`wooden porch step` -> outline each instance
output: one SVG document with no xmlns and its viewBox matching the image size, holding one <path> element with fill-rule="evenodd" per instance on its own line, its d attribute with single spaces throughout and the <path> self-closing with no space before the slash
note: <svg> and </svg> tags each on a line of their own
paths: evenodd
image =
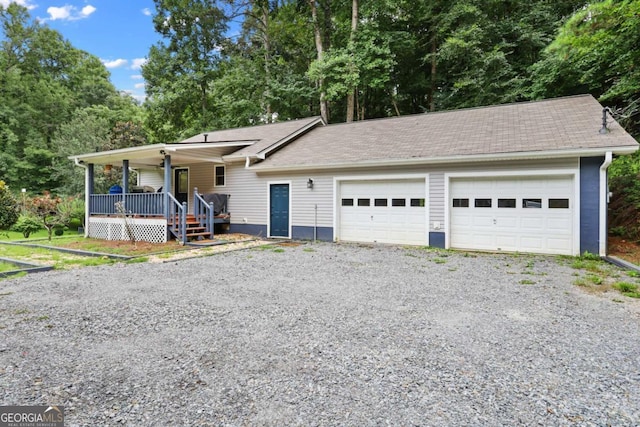
<svg viewBox="0 0 640 427">
<path fill-rule="evenodd" d="M 209 232 L 201 232 L 189 233 L 187 230 L 187 238 L 192 237 L 200 236 L 204 236 L 211 235 L 211 233 Z"/>
</svg>

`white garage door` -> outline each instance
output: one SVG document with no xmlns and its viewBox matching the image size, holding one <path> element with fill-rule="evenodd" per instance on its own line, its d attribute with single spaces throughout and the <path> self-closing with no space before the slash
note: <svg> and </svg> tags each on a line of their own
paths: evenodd
<svg viewBox="0 0 640 427">
<path fill-rule="evenodd" d="M 449 210 L 450 214 L 450 244 L 451 248 L 560 254 L 572 255 L 574 238 L 573 227 L 575 206 L 573 177 L 561 177 L 489 179 L 451 179 L 450 184 Z"/>
<path fill-rule="evenodd" d="M 339 211 L 339 239 L 347 241 L 411 244 L 423 245 L 427 243 L 425 189 L 425 180 L 350 181 L 342 182 L 340 186 Z"/>
</svg>

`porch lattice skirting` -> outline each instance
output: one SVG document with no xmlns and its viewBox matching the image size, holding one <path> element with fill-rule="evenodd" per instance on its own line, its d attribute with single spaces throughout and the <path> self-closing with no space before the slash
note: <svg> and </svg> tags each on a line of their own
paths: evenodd
<svg viewBox="0 0 640 427">
<path fill-rule="evenodd" d="M 127 218 L 128 225 L 136 241 L 142 241 L 154 243 L 163 243 L 167 242 L 167 224 L 165 219 L 131 218 Z M 90 217 L 89 222 L 88 235 L 92 238 L 107 240 L 131 240 L 126 231 L 123 218 L 107 217 Z"/>
</svg>

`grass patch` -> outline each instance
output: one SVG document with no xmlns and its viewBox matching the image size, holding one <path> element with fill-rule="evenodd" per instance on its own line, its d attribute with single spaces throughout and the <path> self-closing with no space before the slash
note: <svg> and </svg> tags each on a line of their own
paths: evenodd
<svg viewBox="0 0 640 427">
<path fill-rule="evenodd" d="M 528 279 L 523 279 L 519 281 L 520 284 L 527 285 L 531 285 L 536 284 L 536 282 L 532 280 Z"/>
<path fill-rule="evenodd" d="M 0 261 L 0 272 L 4 272 L 9 271 L 18 270 L 22 267 L 19 267 L 14 264 L 2 261 Z"/>
<path fill-rule="evenodd" d="M 29 238 L 25 239 L 22 233 L 13 231 L 0 230 L 0 241 L 10 241 L 27 240 L 27 241 L 36 239 L 47 238 L 48 234 L 47 230 L 43 229 L 38 231 L 34 233 L 31 233 Z"/>
<path fill-rule="evenodd" d="M 47 315 L 44 315 L 37 317 L 37 320 L 40 321 L 44 321 L 49 320 L 49 316 Z"/>
<path fill-rule="evenodd" d="M 281 248 L 277 248 L 273 249 L 273 252 L 278 253 L 284 253 L 285 251 L 285 249 Z"/>
<path fill-rule="evenodd" d="M 28 314 L 29 312 L 29 310 L 25 308 L 23 309 L 18 309 L 14 310 L 13 314 L 17 315 Z"/>
<path fill-rule="evenodd" d="M 304 247 L 306 248 L 303 248 L 303 252 L 316 252 L 316 250 L 312 248 L 308 247 Z"/>
<path fill-rule="evenodd" d="M 143 263 L 148 261 L 150 259 L 147 257 L 136 257 L 138 258 L 134 258 L 124 261 L 128 264 Z"/>
<path fill-rule="evenodd" d="M 433 261 L 434 263 L 439 264 L 443 264 L 447 262 L 447 260 L 443 258 L 434 258 Z"/>
<path fill-rule="evenodd" d="M 595 285 L 602 285 L 604 281 L 602 277 L 596 275 L 590 274 L 589 273 L 586 277 L 586 281 L 587 280 Z"/>
<path fill-rule="evenodd" d="M 252 248 L 252 250 L 261 251 L 272 250 L 277 248 L 276 246 L 271 244 L 269 244 L 265 245 L 259 246 Z"/>
<path fill-rule="evenodd" d="M 633 283 L 625 282 L 618 282 L 612 285 L 615 289 L 619 290 L 623 295 L 634 298 L 640 298 L 640 293 L 638 290 L 638 285 Z"/>
<path fill-rule="evenodd" d="M 582 287 L 586 287 L 589 286 L 589 282 L 584 277 L 580 277 L 576 279 L 575 279 L 573 283 L 574 285 Z"/>
</svg>

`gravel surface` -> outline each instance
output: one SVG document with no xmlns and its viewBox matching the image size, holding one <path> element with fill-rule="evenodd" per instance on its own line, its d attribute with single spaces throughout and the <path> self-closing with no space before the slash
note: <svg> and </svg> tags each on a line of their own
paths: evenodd
<svg viewBox="0 0 640 427">
<path fill-rule="evenodd" d="M 39 274 L 0 282 L 0 405 L 64 404 L 68 425 L 122 425 L 171 426 L 175 425 L 276 426 L 458 425 L 633 426 L 640 420 L 640 319 L 637 300 L 591 295 L 572 284 L 576 273 L 562 258 L 433 252 L 392 246 L 365 246 L 324 243 L 240 251 L 162 264 L 121 264 Z"/>
</svg>

